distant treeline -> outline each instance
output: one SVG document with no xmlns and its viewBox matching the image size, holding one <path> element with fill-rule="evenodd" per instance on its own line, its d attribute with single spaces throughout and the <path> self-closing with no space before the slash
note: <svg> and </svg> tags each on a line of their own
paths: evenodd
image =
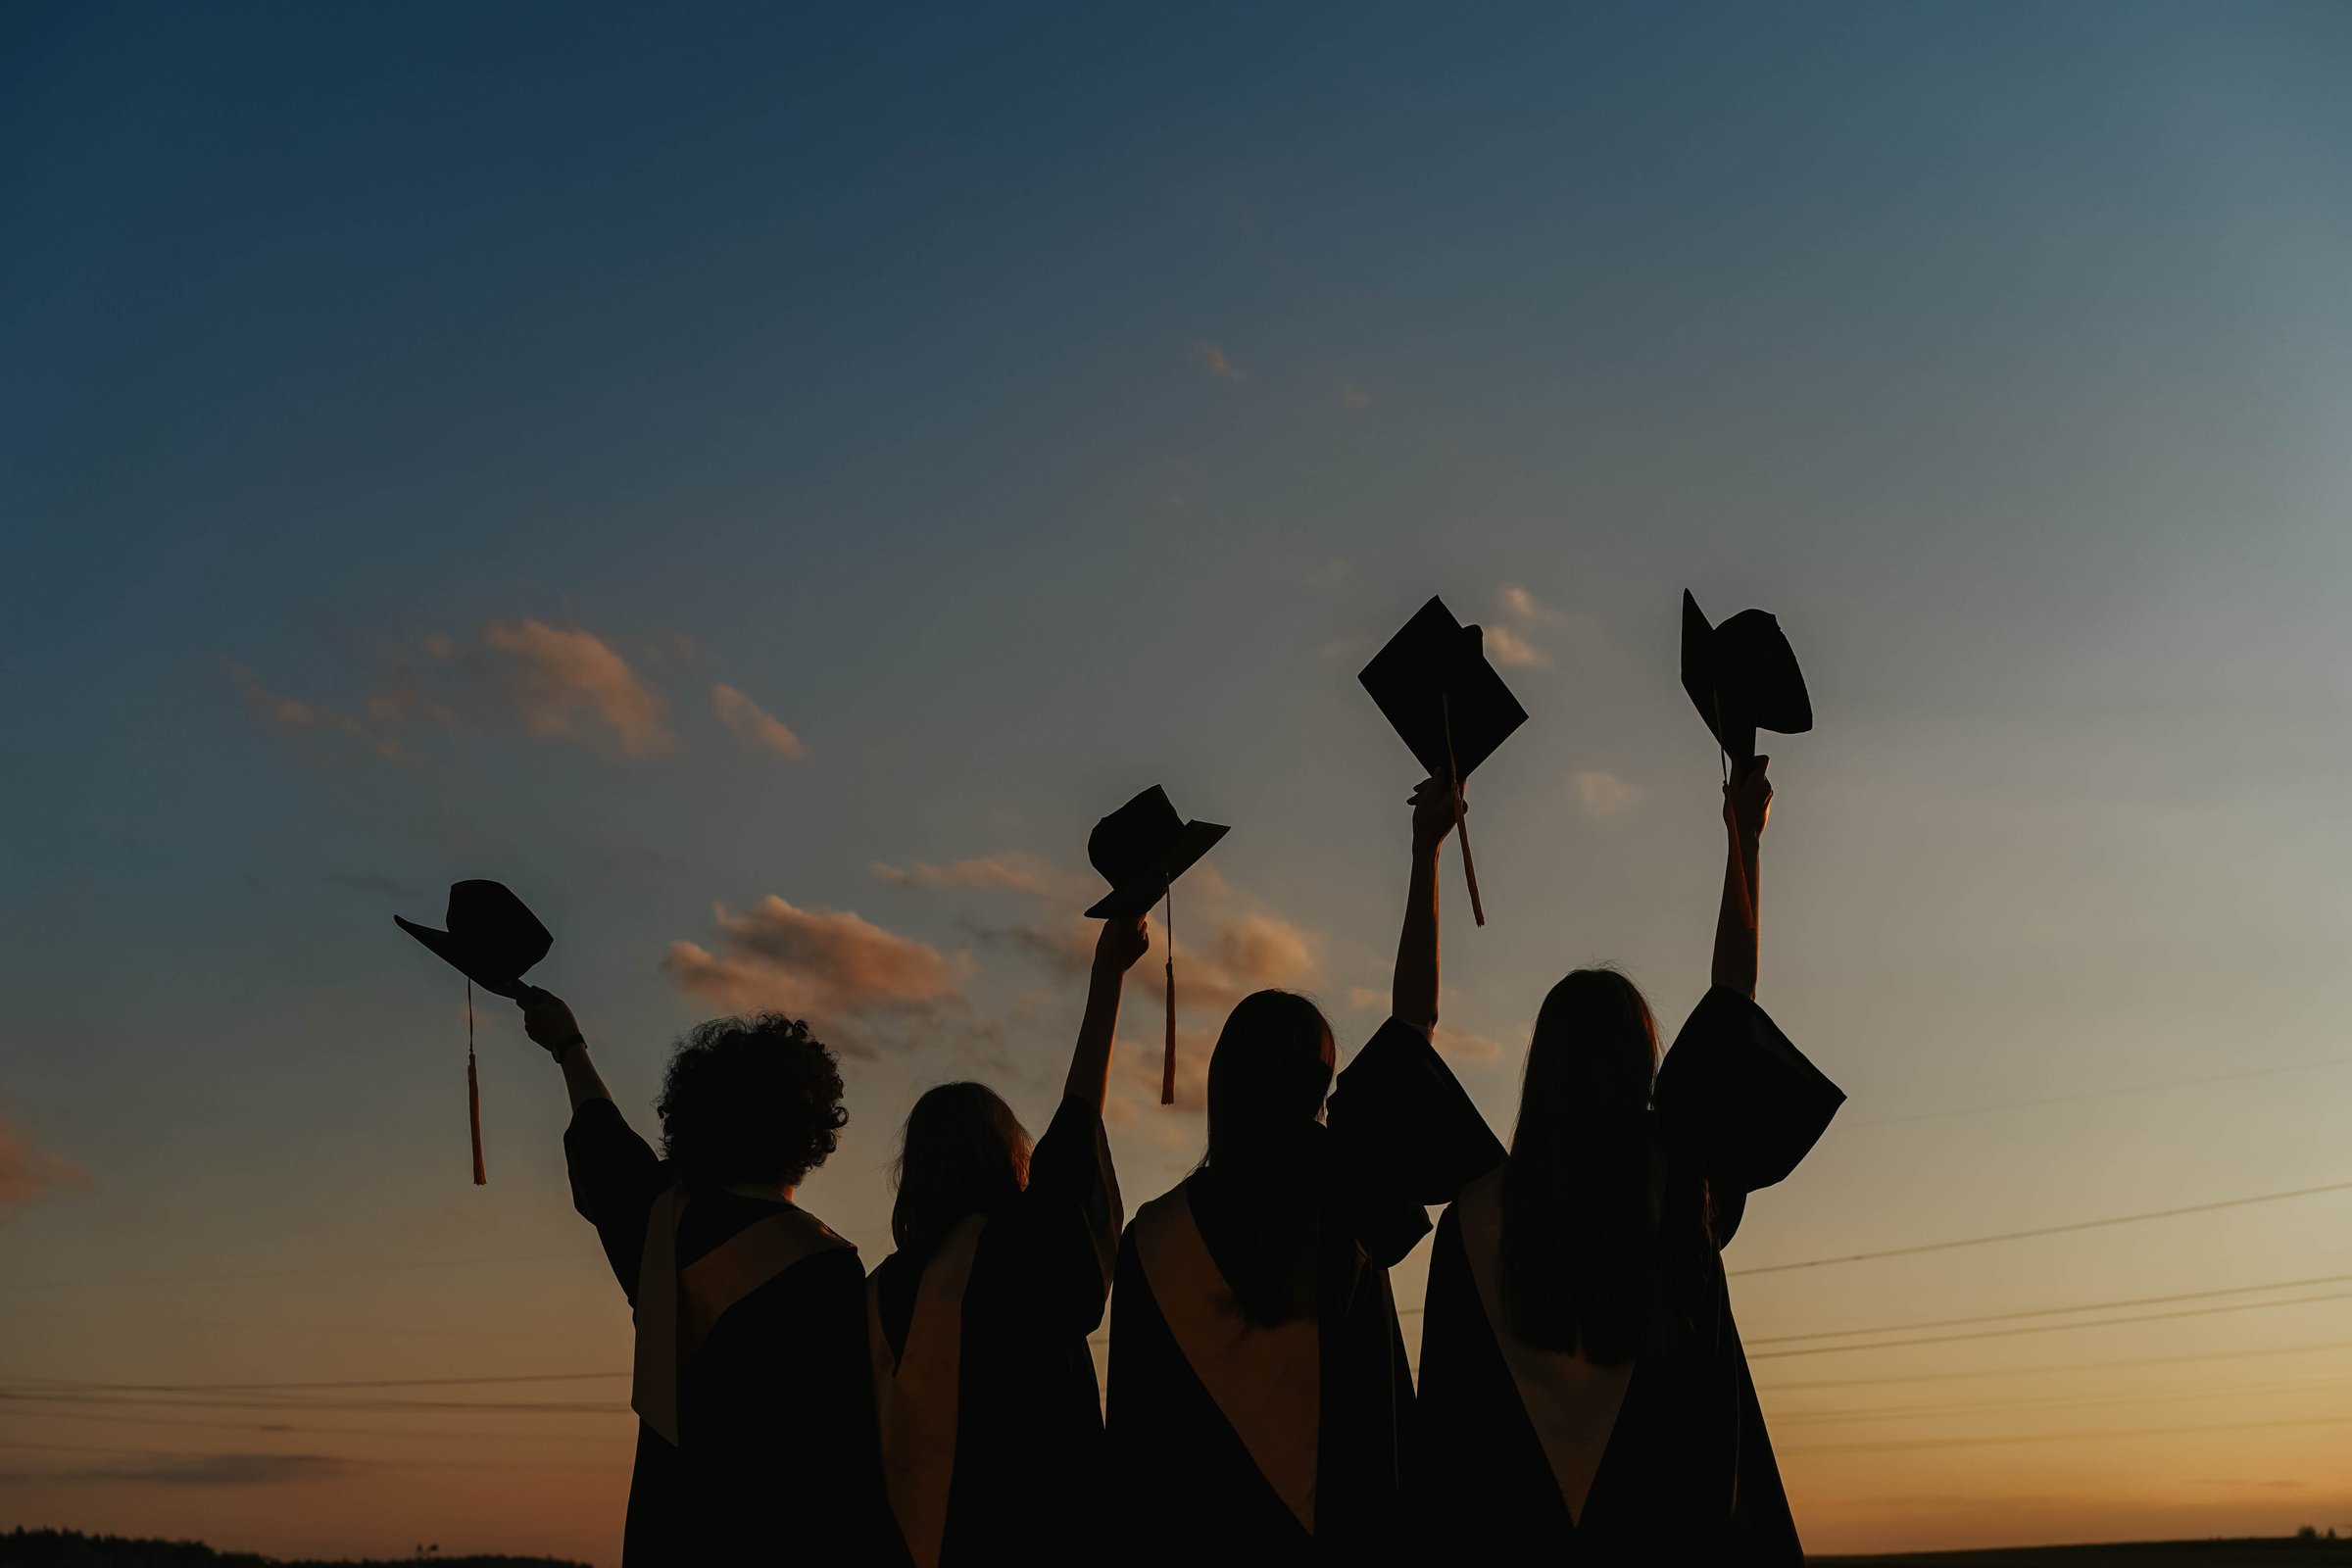
<svg viewBox="0 0 2352 1568">
<path fill-rule="evenodd" d="M 443 1555 L 436 1551 L 396 1559 L 277 1559 L 251 1553 L 219 1551 L 199 1543 L 82 1535 L 78 1532 L 18 1529 L 0 1537 L 0 1568 L 388 1568 L 424 1563 L 440 1568 L 589 1568 L 569 1559 L 494 1555 Z"/>
<path fill-rule="evenodd" d="M 2308 1528 L 2298 1537 L 2225 1539 L 2010 1548 L 1856 1556 L 1808 1556 L 1808 1562 L 1834 1568 L 2320 1568 L 2324 1565 L 2352 1565 L 2352 1541 Z"/>
</svg>

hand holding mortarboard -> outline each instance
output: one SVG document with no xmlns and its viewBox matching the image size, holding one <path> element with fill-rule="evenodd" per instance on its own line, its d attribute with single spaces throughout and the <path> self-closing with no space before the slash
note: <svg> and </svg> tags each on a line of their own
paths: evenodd
<svg viewBox="0 0 2352 1568">
<path fill-rule="evenodd" d="M 1813 721 L 1809 698 L 1798 662 L 1775 616 L 1758 609 L 1745 610 L 1718 626 L 1711 625 L 1688 590 L 1682 605 L 1681 677 L 1684 688 L 1718 742 L 1725 759 L 1727 779 L 1732 777 L 1731 762 L 1748 763 L 1756 760 L 1756 731 L 1760 728 L 1788 734 L 1809 732 Z"/>
<path fill-rule="evenodd" d="M 1484 655 L 1480 627 L 1460 624 L 1437 596 L 1423 606 L 1359 673 L 1359 681 L 1430 775 L 1451 784 L 1455 830 L 1462 838 L 1464 869 L 1477 924 L 1485 924 L 1462 803 L 1462 789 L 1470 773 L 1528 718 L 1525 711 Z"/>
<path fill-rule="evenodd" d="M 519 1000 L 526 989 L 520 977 L 552 950 L 553 936 L 513 892 L 499 882 L 476 879 L 451 885 L 444 930 L 422 926 L 395 914 L 395 923 L 468 980 L 467 1010 L 468 1043 L 467 1079 L 474 1185 L 486 1185 L 480 1127 L 478 1080 L 472 1037 L 471 986 L 478 985 L 494 994 Z"/>
<path fill-rule="evenodd" d="M 1230 830 L 1226 825 L 1181 819 L 1161 787 L 1155 785 L 1142 792 L 1097 823 L 1088 841 L 1089 859 L 1113 890 L 1086 910 L 1087 917 L 1117 921 L 1145 916 L 1154 903 L 1166 898 L 1170 908 L 1166 977 L 1166 1025 L 1161 1104 L 1172 1104 L 1175 1079 L 1175 989 L 1173 967 L 1172 884 Z"/>
</svg>

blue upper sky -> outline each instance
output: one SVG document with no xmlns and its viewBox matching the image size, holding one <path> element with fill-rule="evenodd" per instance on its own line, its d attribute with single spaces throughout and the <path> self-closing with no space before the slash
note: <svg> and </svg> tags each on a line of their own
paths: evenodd
<svg viewBox="0 0 2352 1568">
<path fill-rule="evenodd" d="M 1447 1016 L 1466 1082 L 1506 1126 L 1527 1021 L 1565 966 L 1615 957 L 1675 1016 L 1697 994 L 1713 902 L 1715 756 L 1674 682 L 1676 596 L 1779 612 L 1812 676 L 1820 732 L 1774 745 L 1783 799 L 1767 850 L 1765 1003 L 1855 1096 L 1847 1120 L 1741 1242 L 1786 1256 L 2340 1181 L 2346 764 L 2352 761 L 2352 8 L 2093 4 L 1473 7 L 13 6 L 0 26 L 0 700 L 11 830 L 0 843 L 0 1274 L 167 1284 L 49 1294 L 0 1377 L 420 1376 L 513 1364 L 482 1334 L 567 1322 L 566 1365 L 620 1356 L 611 1293 L 561 1192 L 559 1092 L 503 1008 L 483 1018 L 492 1187 L 464 1185 L 459 993 L 388 917 L 433 914 L 455 876 L 510 880 L 559 931 L 543 980 L 574 997 L 641 1126 L 666 1038 L 714 1007 L 768 1000 L 814 1010 L 852 1051 L 853 1138 L 808 1200 L 879 1257 L 891 1127 L 925 1082 L 982 1072 L 1042 1126 L 1080 999 L 1064 961 L 1092 820 L 1146 782 L 1234 829 L 1178 923 L 1198 968 L 1196 1062 L 1230 992 L 1268 981 L 1312 989 L 1351 1042 L 1377 1021 L 1400 881 L 1410 762 L 1352 681 L 1367 653 L 1431 591 L 1499 631 L 1532 721 L 1472 789 L 1490 926 L 1468 928 L 1449 879 Z M 1817 1545 L 2103 1534 L 2292 1525 L 2182 1493 L 2214 1456 L 1978 1448 L 1938 1475 L 1784 1440 Z M 1971 1265 L 1754 1283 L 1750 1334 L 2294 1278 L 2351 1268 L 2341 1209 L 2287 1206 Z M 409 1472 L 357 1470 L 328 1494 L 62 1480 L 0 1472 L 0 1521 L 137 1519 L 244 1545 L 357 1551 L 409 1541 Z M 1152 993 L 1136 994 L 1114 1133 L 1131 1200 L 1158 1192 L 1199 1152 L 1198 1117 L 1151 1106 Z M 513 1518 L 455 1499 L 443 1540 L 610 1556 L 612 1476 Z M 2293 1506 L 2352 1525 L 2340 1428 L 2246 1436 L 2245 1475 L 2320 1475 Z M 1893 1127 L 1880 1119 L 2246 1070 L 2266 1076 Z M 2329 1307 L 2222 1318 L 2234 1342 L 2352 1339 Z M 172 1281 L 291 1264 L 368 1267 L 294 1297 Z M 548 1261 L 463 1280 L 404 1266 L 506 1250 Z M 24 1445 L 115 1442 L 102 1428 L 8 1415 Z M 2259 1399 L 2210 1419 L 2298 1418 Z"/>
</svg>

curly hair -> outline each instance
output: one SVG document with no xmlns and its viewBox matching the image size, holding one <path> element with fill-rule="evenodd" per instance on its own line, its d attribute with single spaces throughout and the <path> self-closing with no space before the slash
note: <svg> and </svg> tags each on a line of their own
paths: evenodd
<svg viewBox="0 0 2352 1568">
<path fill-rule="evenodd" d="M 834 1152 L 847 1117 L 837 1056 L 799 1020 L 766 1011 L 752 1017 L 723 1017 L 703 1022 L 681 1038 L 672 1054 L 657 1108 L 662 1119 L 663 1152 L 682 1177 L 692 1185 L 720 1186 L 743 1182 L 796 1185 Z"/>
</svg>

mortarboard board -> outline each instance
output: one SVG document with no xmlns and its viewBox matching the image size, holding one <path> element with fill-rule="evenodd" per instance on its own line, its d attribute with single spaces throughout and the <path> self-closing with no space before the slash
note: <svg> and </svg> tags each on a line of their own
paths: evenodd
<svg viewBox="0 0 2352 1568">
<path fill-rule="evenodd" d="M 1465 824 L 1460 819 L 1459 792 L 1462 781 L 1528 718 L 1524 710 L 1486 658 L 1479 626 L 1460 624 L 1439 597 L 1433 596 L 1359 672 L 1359 681 L 1431 777 L 1447 777 L 1456 791 L 1457 828 L 1463 843 L 1465 872 L 1477 924 L 1485 924 Z"/>
<path fill-rule="evenodd" d="M 1085 911 L 1088 918 L 1134 918 L 1146 914 L 1153 904 L 1167 897 L 1172 910 L 1172 882 L 1207 853 L 1229 830 L 1226 825 L 1181 819 L 1162 788 L 1155 785 L 1143 791 L 1097 823 L 1088 840 L 1088 859 L 1113 889 Z M 1167 922 L 1166 1021 L 1161 1104 L 1173 1103 L 1175 1060 L 1175 1023 L 1174 942 L 1171 917 Z"/>
<path fill-rule="evenodd" d="M 1747 609 L 1717 626 L 1712 626 L 1689 591 L 1684 592 L 1680 677 L 1685 689 L 1728 758 L 1743 765 L 1756 757 L 1755 735 L 1758 728 L 1784 733 L 1803 733 L 1812 727 L 1812 710 L 1798 662 L 1775 616 L 1761 610 Z"/>
<path fill-rule="evenodd" d="M 429 928 L 395 915 L 395 923 L 434 954 L 465 975 L 469 983 L 467 1002 L 468 1050 L 467 1080 L 474 1185 L 486 1185 L 480 1128 L 478 1081 L 472 1036 L 471 986 L 477 985 L 494 994 L 520 1000 L 523 973 L 544 958 L 553 946 L 553 936 L 513 891 L 497 881 L 473 879 L 451 885 L 444 929 Z"/>
</svg>

